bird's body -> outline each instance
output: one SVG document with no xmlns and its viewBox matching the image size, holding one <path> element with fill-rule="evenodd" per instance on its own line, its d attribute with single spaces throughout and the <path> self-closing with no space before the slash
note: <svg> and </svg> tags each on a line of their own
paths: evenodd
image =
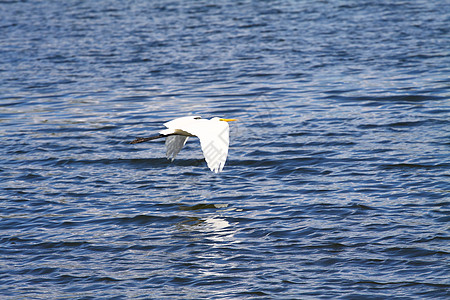
<svg viewBox="0 0 450 300">
<path fill-rule="evenodd" d="M 175 119 L 163 124 L 168 128 L 159 132 L 159 135 L 146 138 L 139 138 L 131 142 L 132 144 L 139 143 L 159 138 L 166 137 L 166 156 L 173 161 L 184 145 L 189 137 L 199 137 L 202 150 L 208 166 L 215 173 L 221 172 L 227 159 L 229 143 L 229 126 L 227 122 L 236 120 L 234 119 L 222 119 L 217 117 L 210 119 L 202 119 L 198 116 L 189 116 Z"/>
</svg>

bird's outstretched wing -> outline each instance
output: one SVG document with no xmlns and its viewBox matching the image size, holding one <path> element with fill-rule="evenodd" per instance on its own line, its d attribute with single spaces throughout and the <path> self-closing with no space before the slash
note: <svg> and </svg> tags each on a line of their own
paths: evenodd
<svg viewBox="0 0 450 300">
<path fill-rule="evenodd" d="M 197 120 L 196 125 L 185 129 L 195 135 L 200 139 L 201 146 L 205 159 L 210 170 L 216 173 L 221 172 L 225 164 L 227 158 L 229 145 L 229 126 L 227 122 L 209 122 L 209 120 Z"/>
<path fill-rule="evenodd" d="M 166 137 L 165 143 L 166 147 L 166 157 L 172 161 L 173 161 L 182 148 L 186 142 L 188 138 L 187 136 L 175 135 L 171 135 Z"/>
<path fill-rule="evenodd" d="M 225 164 L 227 158 L 228 152 L 228 143 L 226 143 L 220 139 L 213 139 L 209 137 L 207 138 L 200 138 L 201 146 L 205 159 L 210 170 L 216 173 L 221 172 Z"/>
</svg>

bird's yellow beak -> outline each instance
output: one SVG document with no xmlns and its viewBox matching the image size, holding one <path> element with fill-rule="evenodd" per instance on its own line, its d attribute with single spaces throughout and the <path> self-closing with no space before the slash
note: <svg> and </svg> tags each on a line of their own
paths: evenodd
<svg viewBox="0 0 450 300">
<path fill-rule="evenodd" d="M 231 121 L 237 121 L 237 119 L 227 119 L 221 118 L 220 121 L 230 122 Z"/>
</svg>

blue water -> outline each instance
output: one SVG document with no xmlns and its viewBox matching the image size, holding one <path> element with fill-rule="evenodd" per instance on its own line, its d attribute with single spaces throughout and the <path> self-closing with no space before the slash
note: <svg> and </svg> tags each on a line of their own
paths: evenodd
<svg viewBox="0 0 450 300">
<path fill-rule="evenodd" d="M 449 299 L 450 143 L 450 1 L 287 1 L 116 1 L 68 1 L 0 1 L 0 296 L 4 299 Z M 191 139 L 174 162 L 166 161 L 163 140 L 130 146 L 131 139 L 156 134 L 169 119 L 194 114 L 209 118 L 215 116 L 240 119 L 231 123 L 229 158 L 223 172 L 216 175 L 208 170 L 197 139 Z"/>
</svg>

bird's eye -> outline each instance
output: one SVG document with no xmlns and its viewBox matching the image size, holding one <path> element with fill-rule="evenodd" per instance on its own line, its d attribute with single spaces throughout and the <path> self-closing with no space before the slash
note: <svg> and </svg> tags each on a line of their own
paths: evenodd
<svg viewBox="0 0 450 300">
<path fill-rule="evenodd" d="M 201 119 L 201 117 L 194 117 L 194 119 Z"/>
</svg>

